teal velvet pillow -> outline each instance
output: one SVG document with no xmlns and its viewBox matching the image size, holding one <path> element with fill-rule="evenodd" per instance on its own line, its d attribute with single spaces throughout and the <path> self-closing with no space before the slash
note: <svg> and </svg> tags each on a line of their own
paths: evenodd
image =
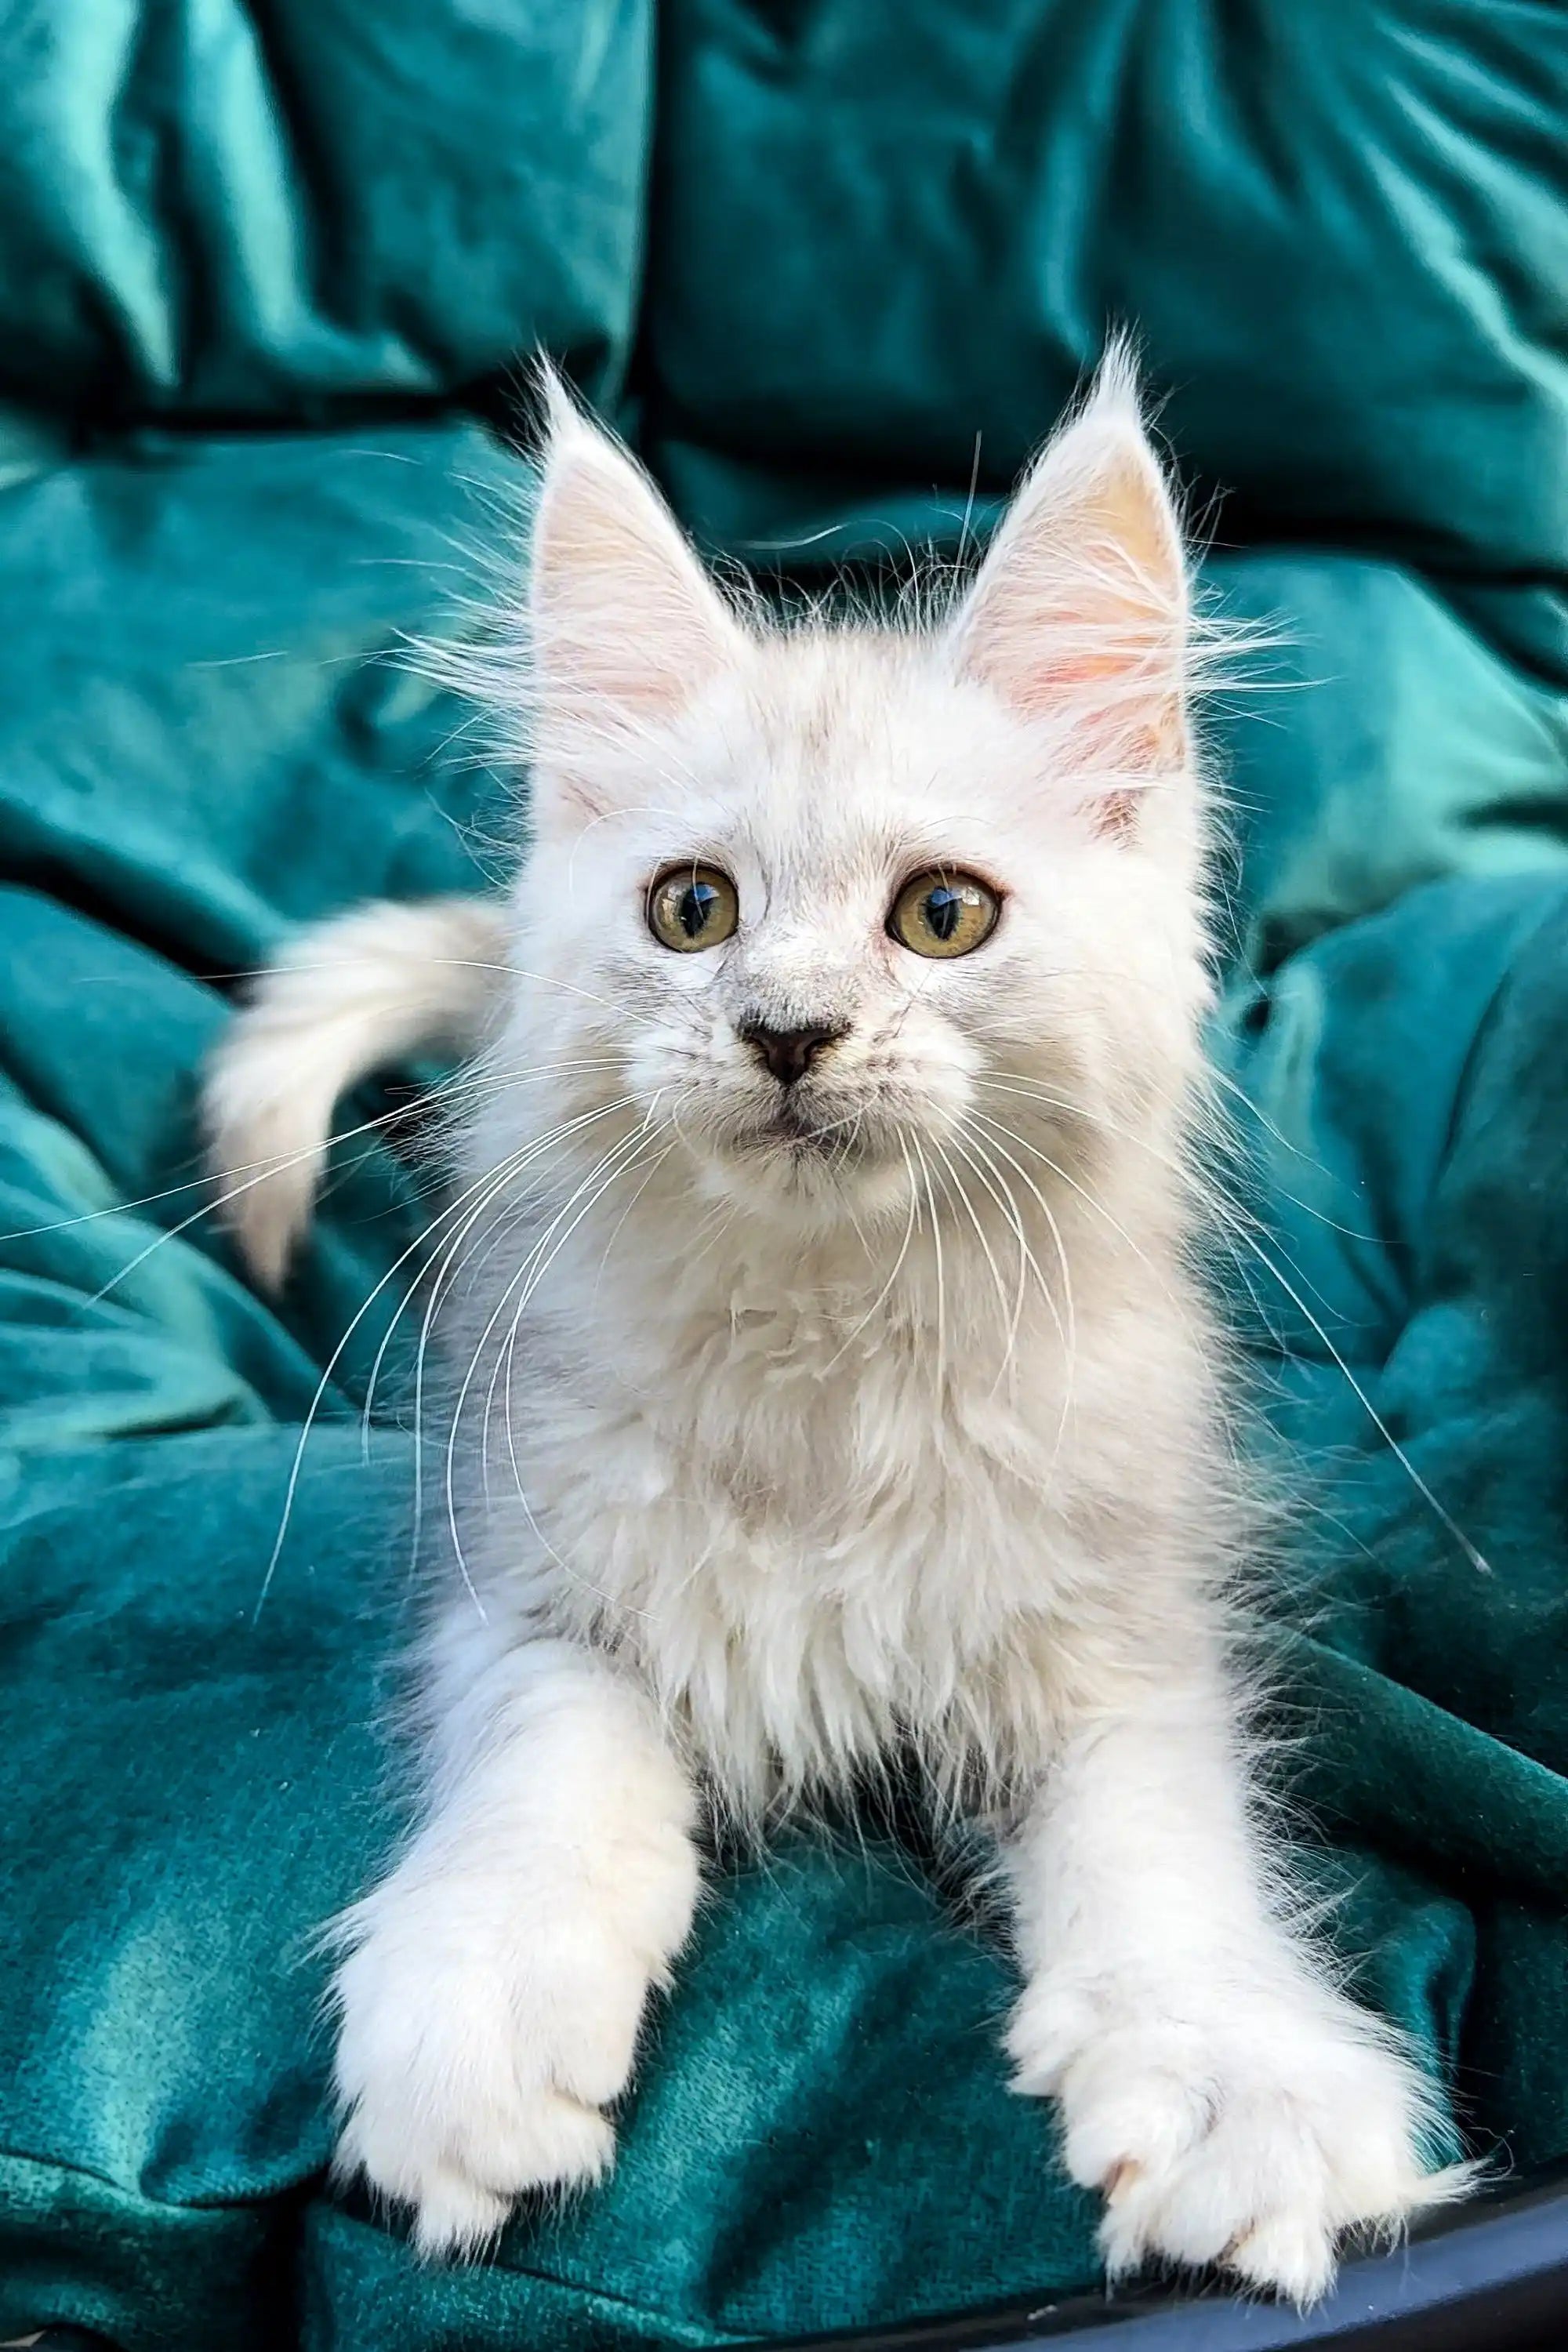
<svg viewBox="0 0 1568 2352">
<path fill-rule="evenodd" d="M 45 0 L 7 11 L 0 51 L 0 394 L 53 414 L 119 420 L 173 413 L 220 425 L 239 419 L 313 419 L 374 401 L 407 408 L 510 370 L 539 344 L 570 354 L 601 394 L 617 391 L 634 331 L 651 121 L 651 0 L 586 0 L 546 8 L 514 0 L 284 0 L 267 8 L 172 8 L 156 0 Z"/>
</svg>

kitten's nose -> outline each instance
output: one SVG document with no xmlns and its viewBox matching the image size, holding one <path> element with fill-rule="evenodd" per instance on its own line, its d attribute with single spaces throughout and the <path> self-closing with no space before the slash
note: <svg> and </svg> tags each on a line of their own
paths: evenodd
<svg viewBox="0 0 1568 2352">
<path fill-rule="evenodd" d="M 788 1087 L 800 1080 L 819 1053 L 847 1034 L 843 1026 L 816 1025 L 777 1030 L 755 1020 L 739 1025 L 738 1034 L 781 1084 Z"/>
</svg>

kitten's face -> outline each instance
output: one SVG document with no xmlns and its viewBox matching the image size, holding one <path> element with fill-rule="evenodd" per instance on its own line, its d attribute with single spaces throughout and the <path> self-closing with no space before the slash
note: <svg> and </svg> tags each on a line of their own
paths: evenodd
<svg viewBox="0 0 1568 2352">
<path fill-rule="evenodd" d="M 1194 930 L 1191 899 L 1155 854 L 1097 828 L 1091 807 L 1043 800 L 1035 787 L 1035 741 L 979 689 L 937 675 L 908 645 L 801 636 L 727 675 L 667 738 L 661 776 L 643 779 L 650 798 L 608 814 L 581 837 L 542 841 L 521 888 L 533 968 L 571 973 L 575 992 L 551 1007 L 551 1028 L 586 1059 L 604 1059 L 585 1092 L 627 1091 L 651 1119 L 669 1119 L 706 1190 L 816 1213 L 864 1215 L 907 1205 L 912 1190 L 1022 1181 L 1000 1156 L 1045 1120 L 1081 1148 L 1094 1121 L 1129 1117 L 1141 1093 L 1166 1083 L 1190 1019 Z"/>
<path fill-rule="evenodd" d="M 931 634 L 744 631 L 725 613 L 629 462 L 578 425 L 563 426 L 580 479 L 562 483 L 559 439 L 542 502 L 538 660 L 571 683 L 542 709 L 537 842 L 518 894 L 527 967 L 568 980 L 542 1013 L 569 1104 L 626 1100 L 688 1156 L 695 1190 L 810 1226 L 1009 1194 L 1092 1158 L 1097 1139 L 1184 1085 L 1203 980 L 1194 871 L 1195 817 L 1181 721 L 1179 550 L 1152 459 L 1124 409 L 1109 430 L 1110 487 L 1070 445 L 1095 432 L 1093 409 L 1047 455 L 955 621 Z M 1067 500 L 1089 562 L 1075 562 L 1058 507 Z M 1150 590 L 1149 545 L 1177 569 Z"/>
</svg>

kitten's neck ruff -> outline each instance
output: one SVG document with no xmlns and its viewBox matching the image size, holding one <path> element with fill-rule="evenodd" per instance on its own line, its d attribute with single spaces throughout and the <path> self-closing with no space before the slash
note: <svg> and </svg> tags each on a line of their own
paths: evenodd
<svg viewBox="0 0 1568 2352">
<path fill-rule="evenodd" d="M 720 1339 L 744 1327 L 764 1331 L 781 1349 L 792 1333 L 804 1374 L 820 1344 L 867 1356 L 898 1335 L 919 1348 L 946 1336 L 968 1356 L 989 1347 L 1061 1353 L 1076 1304 L 1109 1307 L 1188 1286 L 1186 1265 L 1205 1218 L 1183 1113 L 1163 1103 L 1138 1127 L 1085 1120 L 1053 1125 L 1025 1101 L 946 1143 L 917 1140 L 879 1192 L 869 1193 L 855 1171 L 818 1170 L 812 1191 L 795 1200 L 776 1185 L 749 1190 L 746 1168 L 695 1162 L 673 1120 L 613 1110 L 552 1143 L 550 1129 L 520 1141 L 500 1099 L 489 1105 L 471 1185 L 521 1156 L 532 1163 L 479 1222 L 505 1228 L 504 1265 L 491 1248 L 487 1260 L 523 1307 L 522 1328 L 587 1296 L 603 1345 L 606 1319 L 619 1327 L 615 1345 L 637 1352 L 639 1335 L 661 1356 L 686 1332 Z"/>
</svg>

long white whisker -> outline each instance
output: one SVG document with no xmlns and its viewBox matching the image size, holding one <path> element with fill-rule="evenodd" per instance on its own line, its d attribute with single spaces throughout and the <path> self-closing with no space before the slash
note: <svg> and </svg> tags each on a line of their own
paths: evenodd
<svg viewBox="0 0 1568 2352">
<path fill-rule="evenodd" d="M 1153 1263 L 1111 1212 L 1089 1189 L 1075 1179 L 1050 1154 L 988 1114 L 975 1109 L 971 1115 L 994 1138 L 1002 1137 L 1039 1161 L 1050 1174 L 1085 1202 L 1086 1206 L 1121 1239 L 1131 1253 L 1152 1275 L 1169 1297 L 1174 1299 L 1174 1295 L 1160 1276 Z"/>
<path fill-rule="evenodd" d="M 305 1450 L 316 1417 L 338 1364 L 360 1323 L 404 1265 L 427 1244 L 430 1230 L 436 1230 L 447 1217 L 459 1213 L 474 1192 L 495 1180 L 495 1171 L 487 1171 L 487 1175 L 465 1189 L 435 1222 L 435 1227 L 421 1233 L 400 1255 L 364 1299 L 336 1344 L 323 1370 L 305 1417 L 289 1473 L 279 1531 L 273 1546 L 251 1621 L 257 1622 L 270 1589 L 283 1549 L 302 1470 Z M 417 1477 L 418 1435 L 416 1428 L 415 1451 Z"/>
<path fill-rule="evenodd" d="M 913 1165 L 907 1146 L 900 1136 L 899 1139 L 909 1179 L 910 1208 L 903 1234 L 890 1270 L 875 1299 L 837 1348 L 825 1368 L 825 1373 L 831 1371 L 847 1350 L 873 1319 L 891 1293 L 907 1257 L 918 1221 L 919 1195 Z"/>
<path fill-rule="evenodd" d="M 321 1146 L 312 1145 L 221 1170 L 203 1171 L 190 1179 L 153 1193 L 0 1234 L 0 1244 L 42 1237 L 119 1217 L 134 1217 L 136 1213 L 198 1190 L 208 1193 L 216 1183 L 225 1188 L 171 1227 L 161 1229 L 133 1258 L 119 1268 L 93 1296 L 89 1303 L 100 1303 L 165 1244 L 175 1240 L 207 1217 L 221 1217 L 231 1204 L 258 1185 L 314 1158 Z M 328 1139 L 334 1148 L 405 1119 L 406 1106 L 397 1106 L 337 1133 Z M 521 1074 L 543 1077 L 558 1074 L 547 1066 Z M 561 1066 L 585 1069 L 593 1066 L 584 1064 Z"/>
<path fill-rule="evenodd" d="M 494 1186 L 465 1221 L 464 1234 L 446 1251 L 442 1271 L 450 1265 L 453 1248 L 461 1246 L 461 1242 L 485 1207 L 530 1166 L 574 1134 L 626 1106 L 631 1097 L 622 1097 L 561 1124 L 522 1147 L 500 1165 Z M 416 1361 L 414 1409 L 415 1440 L 415 1491 L 414 1541 L 417 1544 L 424 1507 L 423 1461 L 425 1370 L 431 1330 L 443 1294 L 439 1272 L 422 1324 Z M 481 1619 L 486 1616 L 459 1546 L 457 1557 L 464 1580 Z"/>
<path fill-rule="evenodd" d="M 449 1531 L 460 1562 L 463 1557 L 457 1522 L 455 1479 L 456 1449 L 467 1400 L 491 1335 L 520 1284 L 526 1284 L 550 1238 L 566 1215 L 614 1160 L 609 1181 L 636 1161 L 647 1135 L 647 1119 L 632 1136 L 619 1139 L 574 1190 L 502 1295 L 477 1341 L 453 1411 L 446 1451 L 446 1500 Z M 601 1599 L 606 1598 L 562 1559 L 537 1525 L 524 1488 L 515 1454 L 514 1421 L 509 1394 L 505 1419 L 519 1498 L 534 1533 L 557 1566 Z M 481 1479 L 485 1477 L 490 1412 L 494 1398 L 496 1373 L 493 1370 L 480 1435 Z M 497 1370 L 506 1358 L 534 1284 L 525 1289 L 505 1344 L 497 1355 Z M 562 1244 L 608 1186 L 605 1182 L 586 1200 Z M 547 1271 L 554 1253 L 541 1270 Z"/>
<path fill-rule="evenodd" d="M 948 1152 L 941 1143 L 931 1138 L 931 1149 L 942 1164 L 973 1229 L 991 1274 L 1006 1331 L 1010 1298 L 982 1221 Z M 999 1385 L 1007 1367 L 1010 1349 L 1005 1339 L 1004 1355 L 993 1390 Z"/>
<path fill-rule="evenodd" d="M 1061 1271 L 1063 1285 L 1063 1310 L 1066 1324 L 1065 1339 L 1069 1366 L 1076 1364 L 1077 1346 L 1076 1317 L 1068 1258 L 1059 1223 L 1048 1202 L 1035 1181 L 1006 1148 L 1006 1141 L 1022 1141 L 1008 1130 L 978 1111 L 970 1112 L 972 1139 L 978 1143 L 979 1138 L 973 1135 L 973 1124 L 983 1124 L 986 1129 L 992 1149 L 1013 1168 L 1036 1199 L 1049 1230 Z"/>
<path fill-rule="evenodd" d="M 540 1279 L 582 1218 L 574 1219 L 542 1266 L 541 1260 L 552 1236 L 572 1207 L 628 1146 L 640 1147 L 651 1123 L 658 1099 L 657 1095 L 639 1127 L 630 1138 L 622 1137 L 601 1157 L 574 1190 L 512 1276 L 479 1340 L 475 1361 L 515 1291 L 522 1291 L 503 1346 L 497 1350 L 486 1395 L 479 1451 L 482 1486 L 489 1500 L 489 1433 L 498 1381 L 504 1376 L 504 1415 L 514 1481 L 521 1496 L 521 1473 L 515 1451 L 512 1377 L 516 1342 L 523 1313 L 537 1286 L 536 1269 Z M 584 1213 L 595 1204 L 607 1186 L 601 1186 L 585 1204 Z M 630 1166 L 639 1154 L 634 1148 L 624 1166 Z M 625 1170 L 617 1164 L 612 1172 L 617 1176 Z"/>
<path fill-rule="evenodd" d="M 1206 1209 L 1249 1251 L 1305 1319 L 1415 1490 L 1472 1567 L 1479 1572 L 1491 1574 L 1490 1563 L 1461 1528 L 1416 1467 L 1376 1407 L 1364 1386 L 1322 1322 L 1248 1226 L 1253 1222 L 1235 1204 L 1212 1190 L 1203 1194 Z M 1072 1186 L 1113 1225 L 1131 1247 L 1131 1237 L 1082 1187 Z M 1031 1150 L 1069 1184 L 1073 1181 L 1045 1155 L 1016 1136 L 1012 1139 Z M 1057 1107 L 1071 1110 L 1080 1107 L 1060 1102 Z M 1168 1161 L 1173 1172 L 1182 1173 L 1178 1162 Z"/>
<path fill-rule="evenodd" d="M 1419 1495 L 1474 1569 L 1484 1574 L 1491 1574 L 1490 1563 L 1464 1532 L 1416 1468 L 1378 1410 L 1362 1382 L 1324 1327 L 1254 1236 L 1243 1231 L 1238 1235 L 1306 1319 L 1372 1422 L 1373 1425 Z"/>
<path fill-rule="evenodd" d="M 1211 1192 L 1229 1201 L 1238 1213 L 1244 1213 L 1209 1171 L 1201 1176 L 1096 1107 L 1072 1100 L 1041 1083 L 1009 1072 L 999 1077 L 985 1076 L 978 1081 L 991 1090 L 1029 1097 L 1062 1112 L 1083 1118 L 1140 1149 L 1207 1199 Z M 1315 1172 L 1331 1178 L 1333 1171 L 1292 1143 L 1273 1125 L 1242 1090 L 1215 1069 L 1207 1074 L 1230 1089 L 1279 1143 Z M 1342 1223 L 1310 1203 L 1276 1184 L 1277 1194 L 1329 1230 L 1362 1243 L 1379 1243 L 1383 1237 Z M 1223 1115 L 1214 1110 L 1214 1119 L 1218 1131 L 1209 1136 L 1210 1142 L 1228 1141 L 1233 1132 L 1223 1124 Z"/>
<path fill-rule="evenodd" d="M 943 1256 L 938 1209 L 929 1165 L 918 1137 L 911 1133 L 910 1139 L 920 1165 L 931 1213 L 937 1297 L 937 1391 L 939 1398 L 946 1393 L 946 1334 Z"/>
<path fill-rule="evenodd" d="M 1018 1307 L 1022 1307 L 1025 1252 L 1062 1343 L 1066 1369 L 1061 1406 L 1048 1468 L 1053 1472 L 1059 1458 L 1075 1402 L 1077 1355 L 1070 1273 L 1063 1241 L 1053 1216 L 1042 1199 L 1040 1203 L 1049 1225 L 1061 1269 L 1066 1313 L 1058 1303 L 1025 1235 L 1021 1215 L 1007 1181 L 984 1141 L 967 1119 L 964 1130 L 969 1144 L 995 1178 L 1015 1221 L 1021 1249 Z"/>
<path fill-rule="evenodd" d="M 435 1275 L 429 1312 L 421 1331 L 419 1346 L 422 1354 L 440 1297 L 450 1286 L 446 1275 L 452 1266 L 455 1249 L 459 1247 L 488 1202 L 483 1200 L 459 1233 L 443 1246 L 441 1263 Z M 406 1297 L 384 1335 L 374 1360 L 362 1412 L 362 1422 L 367 1444 L 374 1398 L 386 1355 L 407 1301 Z M 614 1102 L 581 1115 L 579 1119 L 560 1124 L 539 1140 L 539 1149 L 549 1148 L 573 1132 L 579 1124 L 586 1125 L 630 1103 L 635 1098 L 624 1096 Z M 507 1181 L 530 1162 L 515 1160 L 508 1165 Z M 416 1404 L 416 1432 L 419 1430 L 417 1401 Z M 466 1254 L 461 1263 L 467 1265 L 472 1253 Z M 527 1146 L 519 1148 L 531 1152 L 534 1147 Z"/>
<path fill-rule="evenodd" d="M 1201 1218 L 1211 1218 L 1217 1210 L 1222 1223 L 1262 1230 L 1261 1221 L 1231 1195 L 1211 1172 L 1201 1174 L 1105 1113 L 1035 1086 L 999 1087 L 990 1079 L 980 1081 L 994 1090 L 1020 1095 L 1084 1118 L 1140 1151 L 1179 1181 L 1194 1200 Z M 1283 1248 L 1279 1254 L 1294 1276 L 1317 1297 L 1326 1310 L 1332 1311 L 1331 1303 Z M 1375 1241 L 1381 1237 L 1357 1233 L 1324 1216 L 1318 1220 L 1329 1228 L 1362 1241 Z M 1263 1306 L 1233 1250 L 1232 1258 L 1260 1314 Z M 1308 1204 L 1297 1202 L 1296 1205 L 1317 1216 Z M 1282 1192 L 1279 1197 L 1293 1201 L 1295 1197 Z"/>
<path fill-rule="evenodd" d="M 954 1146 L 995 1201 L 1008 1224 L 1018 1249 L 1018 1269 L 1009 1320 L 1005 1360 L 1011 1360 L 1015 1353 L 1029 1273 L 1033 1272 L 1047 1307 L 1065 1342 L 1065 1332 L 1060 1311 L 1031 1249 L 1018 1207 L 1008 1187 L 965 1120 L 960 1134 L 952 1139 Z"/>
<path fill-rule="evenodd" d="M 516 1344 L 527 1307 L 569 1239 L 616 1181 L 642 1160 L 644 1147 L 649 1140 L 647 1119 L 636 1134 L 612 1147 L 564 1205 L 521 1270 L 528 1278 L 517 1302 L 503 1348 L 499 1351 L 487 1396 L 481 1451 L 488 1451 L 489 1418 L 498 1375 L 505 1368 L 505 1423 L 513 1472 L 521 1492 L 521 1476 L 515 1451 L 515 1417 L 512 1411 L 512 1377 Z M 546 1246 L 567 1211 L 580 1199 L 583 1203 L 546 1253 Z"/>
</svg>

